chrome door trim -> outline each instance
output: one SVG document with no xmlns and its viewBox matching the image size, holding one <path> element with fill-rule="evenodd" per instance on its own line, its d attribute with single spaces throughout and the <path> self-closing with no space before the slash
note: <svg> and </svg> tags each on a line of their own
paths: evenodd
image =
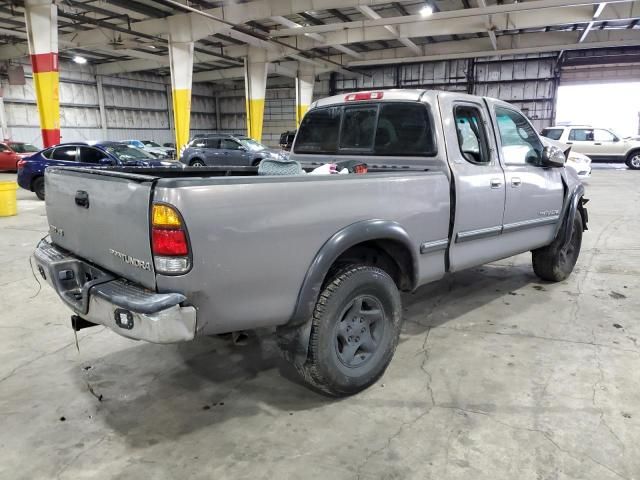
<svg viewBox="0 0 640 480">
<path fill-rule="evenodd" d="M 468 241 L 499 235 L 502 233 L 502 226 L 495 226 L 481 229 L 458 232 L 456 238 L 456 243 L 460 243 Z"/>
<path fill-rule="evenodd" d="M 434 240 L 436 241 L 425 242 L 420 245 L 420 254 L 427 254 L 446 249 L 448 245 L 448 239 Z"/>
<path fill-rule="evenodd" d="M 517 222 L 506 224 L 503 227 L 503 232 L 507 233 L 521 230 L 545 225 L 556 224 L 561 216 L 558 215 L 551 216 L 533 219 Z"/>
</svg>

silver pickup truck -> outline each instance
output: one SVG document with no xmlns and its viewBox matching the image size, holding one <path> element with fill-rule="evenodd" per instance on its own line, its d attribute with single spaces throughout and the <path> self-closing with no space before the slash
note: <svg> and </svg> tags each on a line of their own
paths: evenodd
<svg viewBox="0 0 640 480">
<path fill-rule="evenodd" d="M 46 176 L 46 208 L 51 238 L 41 241 L 33 256 L 39 272 L 73 311 L 72 323 L 75 330 L 99 323 L 126 337 L 160 343 L 189 341 L 198 336 L 274 327 L 283 352 L 312 387 L 334 396 L 354 394 L 380 378 L 395 352 L 402 319 L 400 291 L 411 291 L 446 274 L 531 250 L 534 273 L 547 281 L 565 280 L 576 264 L 587 219 L 583 186 L 572 171 L 564 168 L 565 154 L 555 147 L 544 147 L 528 120 L 515 107 L 495 99 L 417 89 L 344 94 L 315 102 L 302 121 L 290 156 L 309 170 L 315 165 L 350 159 L 367 163 L 366 174 L 329 175 L 259 176 L 255 167 L 188 168 L 184 170 L 47 168 Z"/>
</svg>

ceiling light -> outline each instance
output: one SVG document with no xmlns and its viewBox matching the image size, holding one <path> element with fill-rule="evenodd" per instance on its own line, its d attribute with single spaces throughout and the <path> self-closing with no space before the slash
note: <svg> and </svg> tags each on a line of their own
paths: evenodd
<svg viewBox="0 0 640 480">
<path fill-rule="evenodd" d="M 148 45 L 148 48 L 153 49 L 155 49 L 158 48 L 154 45 Z"/>
<path fill-rule="evenodd" d="M 75 55 L 72 60 L 76 63 L 79 64 L 85 64 L 87 63 L 87 59 L 81 56 Z"/>
<path fill-rule="evenodd" d="M 420 10 L 420 12 L 419 12 L 422 17 L 426 17 L 432 15 L 433 13 L 433 7 L 430 5 L 424 5 Z"/>
</svg>

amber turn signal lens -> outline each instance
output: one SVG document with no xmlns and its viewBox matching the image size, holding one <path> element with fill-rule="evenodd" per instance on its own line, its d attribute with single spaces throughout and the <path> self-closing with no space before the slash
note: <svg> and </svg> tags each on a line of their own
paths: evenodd
<svg viewBox="0 0 640 480">
<path fill-rule="evenodd" d="M 182 224 L 180 217 L 176 210 L 169 206 L 165 205 L 154 205 L 152 212 L 152 225 L 155 227 L 176 228 L 180 228 Z"/>
</svg>

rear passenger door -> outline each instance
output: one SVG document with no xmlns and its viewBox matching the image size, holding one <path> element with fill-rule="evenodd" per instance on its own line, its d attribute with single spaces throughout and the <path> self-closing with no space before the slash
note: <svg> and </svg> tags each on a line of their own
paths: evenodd
<svg viewBox="0 0 640 480">
<path fill-rule="evenodd" d="M 246 165 L 251 163 L 246 161 L 246 151 L 236 140 L 228 138 L 223 138 L 220 142 L 220 147 L 223 158 L 226 165 Z"/>
<path fill-rule="evenodd" d="M 562 177 L 563 168 L 552 168 L 540 166 L 544 147 L 534 128 L 523 114 L 506 103 L 492 100 L 487 100 L 492 112 L 492 119 L 506 180 L 506 200 L 503 223 L 503 248 L 505 257 L 546 245 L 552 241 L 563 204 L 564 192 Z"/>
<path fill-rule="evenodd" d="M 202 149 L 204 157 L 205 163 L 210 165 L 214 165 L 223 163 L 221 159 L 222 153 L 220 149 L 220 138 L 206 138 L 199 142 L 198 141 L 198 146 L 202 145 Z"/>
<path fill-rule="evenodd" d="M 571 128 L 568 135 L 567 144 L 572 146 L 572 150 L 586 155 L 591 157 L 596 154 L 594 147 L 595 142 L 594 139 L 594 130 L 591 128 Z"/>
<path fill-rule="evenodd" d="M 496 152 L 495 141 L 491 134 L 489 116 L 486 105 L 480 98 L 446 93 L 439 96 L 447 153 L 452 174 L 455 193 L 455 215 L 450 252 L 450 271 L 456 271 L 500 258 L 503 249 L 500 238 L 502 227 L 505 198 L 505 182 L 504 173 Z"/>
</svg>

